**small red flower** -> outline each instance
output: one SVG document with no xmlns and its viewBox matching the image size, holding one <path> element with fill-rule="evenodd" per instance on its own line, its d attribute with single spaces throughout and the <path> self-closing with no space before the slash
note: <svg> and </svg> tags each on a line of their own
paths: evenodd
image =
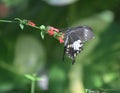
<svg viewBox="0 0 120 93">
<path fill-rule="evenodd" d="M 58 39 L 60 43 L 64 43 L 64 41 L 62 37 L 59 37 Z"/>
<path fill-rule="evenodd" d="M 47 31 L 50 36 L 53 36 L 54 35 L 54 31 L 51 29 Z"/>
<path fill-rule="evenodd" d="M 28 21 L 28 25 L 33 26 L 33 27 L 37 25 L 31 21 Z"/>
</svg>

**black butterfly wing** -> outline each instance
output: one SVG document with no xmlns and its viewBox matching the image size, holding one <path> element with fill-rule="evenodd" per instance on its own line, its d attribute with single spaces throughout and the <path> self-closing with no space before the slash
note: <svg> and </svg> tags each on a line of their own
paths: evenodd
<svg viewBox="0 0 120 93">
<path fill-rule="evenodd" d="M 76 27 L 67 29 L 66 33 L 65 31 L 65 35 L 64 42 L 65 40 L 64 45 L 64 51 L 63 60 L 64 58 L 65 53 L 68 57 L 72 59 L 72 64 L 76 63 L 75 62 L 75 58 L 83 49 L 83 43 L 88 40 L 92 39 L 94 36 L 94 35 L 91 28 L 87 26 L 80 26 Z"/>
<path fill-rule="evenodd" d="M 65 37 L 71 34 L 72 33 L 76 34 L 74 35 L 78 37 L 77 38 L 79 37 L 82 42 L 88 41 L 89 40 L 93 38 L 94 38 L 94 34 L 92 28 L 91 28 L 88 26 L 77 26 L 79 27 L 68 28 L 65 33 Z M 74 38 L 75 38 L 75 37 L 74 36 Z"/>
</svg>

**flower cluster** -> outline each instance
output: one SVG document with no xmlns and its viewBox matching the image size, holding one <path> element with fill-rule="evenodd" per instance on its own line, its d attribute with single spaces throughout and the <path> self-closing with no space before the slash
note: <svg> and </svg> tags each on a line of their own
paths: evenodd
<svg viewBox="0 0 120 93">
<path fill-rule="evenodd" d="M 56 37 L 59 41 L 60 43 L 64 43 L 63 37 L 64 39 L 64 34 L 63 33 L 59 31 L 60 30 L 51 26 L 48 26 L 48 30 L 47 33 L 51 36 L 52 36 Z"/>
<path fill-rule="evenodd" d="M 60 43 L 64 43 L 64 33 L 60 32 L 60 30 L 51 26 L 44 27 L 46 26 L 42 25 L 40 27 L 36 26 L 37 25 L 33 22 L 29 20 L 24 19 L 22 20 L 18 18 L 15 18 L 16 21 L 17 19 L 20 23 L 20 26 L 23 30 L 24 26 L 25 25 L 26 25 L 34 27 L 41 30 L 41 37 L 44 38 L 45 34 L 45 33 L 49 34 L 49 35 L 54 37 L 54 38 L 58 39 Z"/>
<path fill-rule="evenodd" d="M 50 35 L 51 36 L 52 36 L 58 40 L 59 40 L 60 43 L 64 43 L 64 36 L 65 36 L 63 32 L 62 32 L 58 29 L 51 26 L 47 26 L 47 27 L 43 25 L 39 26 L 35 26 L 37 25 L 33 22 L 29 20 L 17 18 L 13 19 L 16 21 L 1 20 L 0 21 L 1 22 L 7 22 L 12 23 L 10 22 L 15 22 L 15 21 L 19 23 L 20 28 L 23 30 L 25 25 L 26 25 L 39 29 L 41 34 L 42 39 L 43 39 L 46 33 Z"/>
</svg>

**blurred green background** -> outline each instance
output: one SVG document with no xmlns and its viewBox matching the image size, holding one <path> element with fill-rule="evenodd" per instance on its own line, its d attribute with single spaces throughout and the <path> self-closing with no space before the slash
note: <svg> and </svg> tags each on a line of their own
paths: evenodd
<svg viewBox="0 0 120 93">
<path fill-rule="evenodd" d="M 42 25 L 49 25 L 53 26 L 57 28 L 64 28 L 72 26 L 87 25 L 93 28 L 95 35 L 95 39 L 89 41 L 85 43 L 83 52 L 77 56 L 75 65 L 71 65 L 71 60 L 66 57 L 64 63 L 62 60 L 63 48 L 63 44 L 61 44 L 56 40 L 50 36 L 46 35 L 44 40 L 42 40 L 39 32 L 37 29 L 25 26 L 25 30 L 21 30 L 18 24 L 4 23 L 0 23 L 0 93 L 30 93 L 30 80 L 27 80 L 24 76 L 24 74 L 28 74 L 37 73 L 43 80 L 36 82 L 36 93 L 85 93 L 84 90 L 88 93 L 120 93 L 120 0 L 0 0 L 0 19 L 12 20 L 15 18 L 28 19 L 34 21 L 38 26 Z"/>
</svg>

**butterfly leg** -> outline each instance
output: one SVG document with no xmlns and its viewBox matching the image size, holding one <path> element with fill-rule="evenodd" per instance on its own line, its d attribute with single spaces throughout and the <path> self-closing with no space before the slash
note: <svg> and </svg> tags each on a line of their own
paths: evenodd
<svg viewBox="0 0 120 93">
<path fill-rule="evenodd" d="M 64 58 L 66 50 L 66 46 L 64 46 L 64 48 L 62 60 L 64 61 Z"/>
</svg>

